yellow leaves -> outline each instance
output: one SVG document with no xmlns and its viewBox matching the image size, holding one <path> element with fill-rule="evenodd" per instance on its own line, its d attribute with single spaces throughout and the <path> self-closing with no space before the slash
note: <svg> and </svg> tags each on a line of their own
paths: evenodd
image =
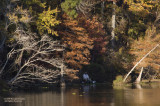
<svg viewBox="0 0 160 106">
<path fill-rule="evenodd" d="M 9 40 L 8 38 L 6 42 L 9 43 L 14 42 L 16 40 L 13 38 L 9 38 Z"/>
<path fill-rule="evenodd" d="M 11 13 L 11 12 L 8 14 L 7 15 L 10 21 L 10 22 L 15 23 L 21 22 L 26 23 L 30 22 L 32 18 L 28 10 L 22 8 L 22 6 L 18 6 L 13 10 L 15 11 Z"/>
<path fill-rule="evenodd" d="M 13 14 L 7 14 L 8 19 L 9 17 L 10 22 L 18 23 L 16 22 L 18 22 L 18 18 L 15 13 L 11 13 Z"/>
<path fill-rule="evenodd" d="M 51 10 L 50 6 L 47 11 L 44 10 L 41 14 L 40 12 L 38 19 L 36 23 L 37 25 L 38 31 L 39 29 L 40 34 L 47 32 L 48 34 L 52 34 L 53 35 L 58 36 L 57 30 L 56 32 L 54 29 L 54 27 L 59 24 L 60 24 L 60 21 L 56 19 L 57 13 L 59 12 L 57 8 L 53 10 Z"/>
<path fill-rule="evenodd" d="M 46 8 L 46 3 L 40 3 L 40 5 L 42 8 Z"/>
<path fill-rule="evenodd" d="M 136 1 L 130 0 L 125 0 L 125 1 L 129 6 L 129 10 L 136 13 L 137 15 L 139 12 L 139 15 L 146 15 L 151 12 L 149 11 L 153 9 L 152 8 L 156 7 L 157 2 L 158 1 L 154 2 L 151 0 L 145 1 L 147 0 L 134 0 Z"/>
<path fill-rule="evenodd" d="M 45 8 L 46 8 L 46 2 L 42 3 L 42 1 L 40 0 L 28 0 L 24 1 L 24 2 L 29 5 L 36 4 L 38 4 L 40 7 Z"/>
<path fill-rule="evenodd" d="M 124 48 L 122 46 L 119 50 L 119 54 L 122 55 L 123 53 Z"/>
</svg>

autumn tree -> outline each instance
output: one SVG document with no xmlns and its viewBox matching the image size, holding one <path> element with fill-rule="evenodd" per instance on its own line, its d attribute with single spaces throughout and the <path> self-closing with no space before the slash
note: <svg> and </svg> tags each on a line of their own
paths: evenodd
<svg viewBox="0 0 160 106">
<path fill-rule="evenodd" d="M 64 54 L 65 62 L 67 63 L 68 67 L 68 69 L 66 69 L 67 74 L 73 79 L 78 78 L 77 76 L 77 72 L 82 69 L 83 65 L 89 64 L 91 59 L 91 56 L 90 51 L 93 47 L 93 41 L 89 36 L 85 29 L 78 25 L 78 21 L 71 19 L 71 20 L 65 16 L 64 15 L 63 26 L 65 26 L 64 30 L 59 32 L 62 37 L 63 42 L 66 46 L 66 53 Z"/>
<path fill-rule="evenodd" d="M 129 53 L 130 53 L 135 56 L 136 59 L 133 62 L 134 66 L 129 73 L 133 71 L 132 69 L 136 68 L 135 71 L 136 69 L 141 70 L 139 69 L 143 67 L 145 68 L 143 69 L 148 71 L 147 73 L 150 77 L 148 68 L 149 66 L 151 71 L 152 70 L 152 74 L 151 77 L 155 77 L 157 75 L 153 75 L 153 73 L 157 74 L 160 72 L 153 71 L 154 70 L 158 70 L 158 68 L 154 65 L 152 64 L 157 63 L 159 63 L 154 61 L 158 61 L 158 59 L 156 60 L 152 58 L 151 60 L 150 56 L 153 55 L 157 56 L 159 55 L 155 52 L 159 49 L 158 48 L 157 46 L 154 45 L 160 44 L 157 42 L 159 41 L 154 39 L 159 39 L 158 36 L 158 28 L 156 24 L 155 23 L 158 18 L 157 12 L 159 9 L 159 2 L 156 0 L 154 1 L 150 0 L 144 1 L 146 0 L 142 0 L 128 1 L 126 0 L 124 7 L 127 3 L 128 6 L 126 10 L 130 13 L 128 16 L 129 22 L 128 35 L 132 37 L 133 42 L 129 43 L 131 44 L 131 49 Z M 145 59 L 141 61 L 139 60 L 143 59 L 144 56 L 145 58 Z M 150 53 L 148 56 L 147 53 L 148 52 Z M 157 48 L 154 51 L 154 49 L 155 47 Z M 133 39 L 137 39 L 138 40 L 133 40 Z M 152 52 L 152 53 L 149 52 L 152 51 Z M 137 45 L 135 44 L 138 43 Z"/>
<path fill-rule="evenodd" d="M 158 44 L 160 43 L 159 39 L 160 39 L 159 33 L 158 35 L 156 32 L 156 27 L 154 26 L 147 28 L 145 35 L 146 34 L 144 38 L 139 38 L 139 40 L 138 41 L 134 40 L 132 43 L 130 53 L 134 55 L 135 55 L 136 58 L 135 59 L 133 63 L 134 65 L 144 56 Z M 151 77 L 149 78 L 153 77 L 151 78 L 157 77 L 156 75 L 160 76 L 159 75 L 159 68 L 160 58 L 159 58 L 160 56 L 158 52 L 159 51 L 159 47 L 158 47 L 148 55 L 136 68 L 138 70 L 140 70 L 141 67 L 145 67 L 143 68 L 147 70 L 145 71 L 149 71 L 145 74 L 153 73 L 147 78 Z"/>
<path fill-rule="evenodd" d="M 95 5 L 93 2 L 92 8 L 93 6 L 94 10 L 89 12 L 93 15 L 88 15 L 89 11 L 85 16 L 84 12 L 83 15 L 79 15 L 78 21 L 79 19 L 79 24 L 86 29 L 89 34 L 89 36 L 93 38 L 94 44 L 94 46 L 92 52 L 91 51 L 92 57 L 91 66 L 88 67 L 92 67 L 92 61 L 94 65 L 98 67 L 101 67 L 102 71 L 97 72 L 96 70 L 94 71 L 93 69 L 92 74 L 101 74 L 103 73 L 104 74 L 106 78 L 105 77 L 100 75 L 102 79 L 99 78 L 98 80 L 100 81 L 109 79 L 111 80 L 115 74 L 116 73 L 120 73 L 122 74 L 129 64 L 130 64 L 131 60 L 126 50 L 124 46 L 126 41 L 128 40 L 127 36 L 125 32 L 127 24 L 126 20 L 123 18 L 124 16 L 122 12 L 120 13 L 117 12 L 120 11 L 120 10 L 118 6 L 116 7 L 115 11 L 117 15 L 115 18 L 117 27 L 118 25 L 117 30 L 120 26 L 121 27 L 120 31 L 123 31 L 121 35 L 117 32 L 115 27 L 114 31 L 115 35 L 114 37 L 114 41 L 115 40 L 117 45 L 115 51 L 113 51 L 112 46 L 111 40 L 112 24 L 111 22 L 112 18 L 112 9 L 114 6 L 112 5 L 112 1 L 102 1 L 95 1 Z M 105 4 L 102 4 L 106 6 L 106 7 L 101 6 L 101 2 Z M 85 7 L 84 9 L 83 7 L 81 11 L 85 11 Z M 101 8 L 105 9 L 102 12 Z M 125 38 L 125 41 L 123 41 L 123 38 Z M 103 12 L 103 17 L 102 19 L 102 14 Z M 89 3 L 92 4 L 92 2 Z M 123 36 L 123 37 L 121 36 L 122 34 Z M 95 66 L 94 69 L 96 69 Z M 102 70 L 106 69 L 105 70 L 105 71 Z M 89 1 L 91 0 L 87 0 Z M 110 41 L 110 45 L 109 43 Z"/>
<path fill-rule="evenodd" d="M 46 32 L 46 33 L 51 34 L 57 36 L 59 35 L 57 33 L 54 29 L 54 27 L 57 25 L 59 25 L 60 21 L 59 22 L 56 18 L 58 10 L 57 9 L 51 10 L 50 6 L 46 12 L 45 10 L 41 13 L 40 13 L 38 18 L 36 22 L 37 28 L 40 34 L 42 34 Z"/>
<path fill-rule="evenodd" d="M 128 0 L 124 1 L 126 6 L 126 4 L 128 5 L 128 9 L 126 10 L 130 13 L 128 13 L 129 19 L 129 24 L 128 35 L 135 39 L 138 39 L 138 37 L 146 35 L 145 34 L 145 32 L 149 24 L 150 25 L 151 25 L 155 18 L 155 11 L 157 7 L 158 1 L 146 0 L 148 1 L 143 0 L 127 1 Z"/>
<path fill-rule="evenodd" d="M 23 5 L 23 8 L 27 8 L 30 12 L 33 18 L 32 20 L 34 21 L 30 22 L 30 27 L 32 27 L 32 31 L 37 32 L 40 34 L 47 34 L 55 36 L 58 36 L 57 31 L 56 33 L 55 28 L 60 22 L 61 21 L 57 20 L 58 13 L 60 12 L 58 7 L 59 3 L 58 0 L 57 1 L 57 2 L 52 5 L 48 3 L 51 3 L 49 2 L 53 3 L 52 1 L 44 0 L 46 1 L 36 0 L 27 0 L 29 1 L 22 0 L 20 3 L 20 5 Z"/>
<path fill-rule="evenodd" d="M 95 16 L 90 19 L 88 19 L 84 17 L 80 17 L 79 19 L 79 23 L 82 27 L 86 29 L 90 37 L 92 38 L 94 43 L 93 43 L 94 45 L 92 53 L 92 61 L 95 61 L 98 57 L 99 56 L 105 55 L 107 50 L 108 38 L 109 38 L 106 34 L 104 27 L 104 25 L 100 22 L 99 21 L 97 17 Z"/>
</svg>

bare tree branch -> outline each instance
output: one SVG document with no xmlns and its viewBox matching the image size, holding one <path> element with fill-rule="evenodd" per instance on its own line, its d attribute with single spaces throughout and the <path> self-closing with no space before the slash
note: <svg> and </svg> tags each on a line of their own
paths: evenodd
<svg viewBox="0 0 160 106">
<path fill-rule="evenodd" d="M 85 15 L 86 15 L 94 9 L 96 4 L 100 3 L 102 1 L 90 0 L 83 0 L 78 4 L 80 5 L 77 5 L 76 9 L 81 12 Z"/>
<path fill-rule="evenodd" d="M 1 74 L 2 74 L 5 67 L 8 62 L 9 59 L 13 59 L 18 60 L 14 63 L 17 64 L 18 64 L 19 68 L 17 71 L 16 75 L 11 79 L 10 78 L 9 84 L 13 85 L 17 85 L 21 82 L 27 83 L 30 82 L 34 83 L 34 80 L 38 80 L 41 82 L 51 83 L 55 83 L 56 82 L 52 80 L 55 79 L 60 75 L 60 70 L 61 70 L 64 63 L 62 57 L 60 58 L 56 58 L 53 54 L 56 52 L 63 52 L 64 50 L 64 45 L 60 44 L 60 42 L 58 41 L 54 41 L 53 39 L 46 35 L 43 35 L 39 40 L 34 34 L 30 32 L 26 32 L 23 30 L 19 28 L 15 31 L 16 35 L 14 37 L 16 40 L 16 44 L 12 45 L 15 49 L 8 53 L 8 57 L 6 62 L 2 69 Z M 35 71 L 33 70 L 30 69 L 35 69 Z M 27 52 L 27 56 L 25 56 L 26 54 Z M 52 68 L 55 67 L 55 69 Z"/>
<path fill-rule="evenodd" d="M 124 79 L 123 82 L 125 82 L 127 78 L 133 70 L 137 67 L 140 62 L 141 64 L 141 60 L 142 61 L 153 51 L 160 45 L 158 43 L 154 48 L 147 53 L 140 61 L 136 63 L 136 64 L 128 73 Z"/>
<path fill-rule="evenodd" d="M 7 55 L 7 59 L 5 63 L 0 71 L 0 78 L 7 64 L 9 59 L 10 59 L 11 56 L 13 51 L 14 51 L 14 47 Z"/>
</svg>

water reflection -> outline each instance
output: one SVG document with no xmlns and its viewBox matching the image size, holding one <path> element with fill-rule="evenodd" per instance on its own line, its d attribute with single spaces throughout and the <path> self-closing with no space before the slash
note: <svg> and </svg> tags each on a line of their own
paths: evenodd
<svg viewBox="0 0 160 106">
<path fill-rule="evenodd" d="M 73 87 L 62 88 L 51 90 L 43 90 L 37 91 L 39 90 L 34 91 L 30 92 L 32 91 L 15 92 L 10 95 L 6 94 L 4 95 L 0 95 L 0 106 L 160 106 L 160 84 L 155 84 L 153 85 L 135 85 L 130 87 L 118 88 L 118 89 L 106 86 L 107 85 L 84 85 Z M 7 97 L 14 98 L 22 98 L 26 99 L 22 101 L 17 103 L 13 102 L 9 103 L 10 102 L 4 102 L 4 98 L 9 98 Z"/>
<path fill-rule="evenodd" d="M 160 106 L 160 91 L 159 84 L 154 85 L 155 84 L 149 85 L 144 85 L 136 84 L 134 89 L 131 89 L 125 90 L 124 97 L 125 95 L 125 100 L 127 101 L 134 106 L 136 105 L 139 106 Z M 156 85 L 156 89 L 155 87 Z M 153 86 L 153 89 L 152 87 Z"/>
<path fill-rule="evenodd" d="M 61 102 L 60 100 L 61 105 L 59 106 L 64 106 L 65 104 L 64 95 L 65 87 L 61 87 Z"/>
</svg>

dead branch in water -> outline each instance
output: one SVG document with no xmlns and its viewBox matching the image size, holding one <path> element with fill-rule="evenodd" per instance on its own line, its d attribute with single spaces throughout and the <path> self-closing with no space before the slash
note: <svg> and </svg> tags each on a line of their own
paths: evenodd
<svg viewBox="0 0 160 106">
<path fill-rule="evenodd" d="M 128 73 L 125 77 L 123 81 L 124 83 L 128 77 L 132 72 L 144 59 L 153 51 L 160 45 L 158 43 L 154 48 L 147 53 L 140 61 L 136 63 L 136 64 Z"/>
</svg>

